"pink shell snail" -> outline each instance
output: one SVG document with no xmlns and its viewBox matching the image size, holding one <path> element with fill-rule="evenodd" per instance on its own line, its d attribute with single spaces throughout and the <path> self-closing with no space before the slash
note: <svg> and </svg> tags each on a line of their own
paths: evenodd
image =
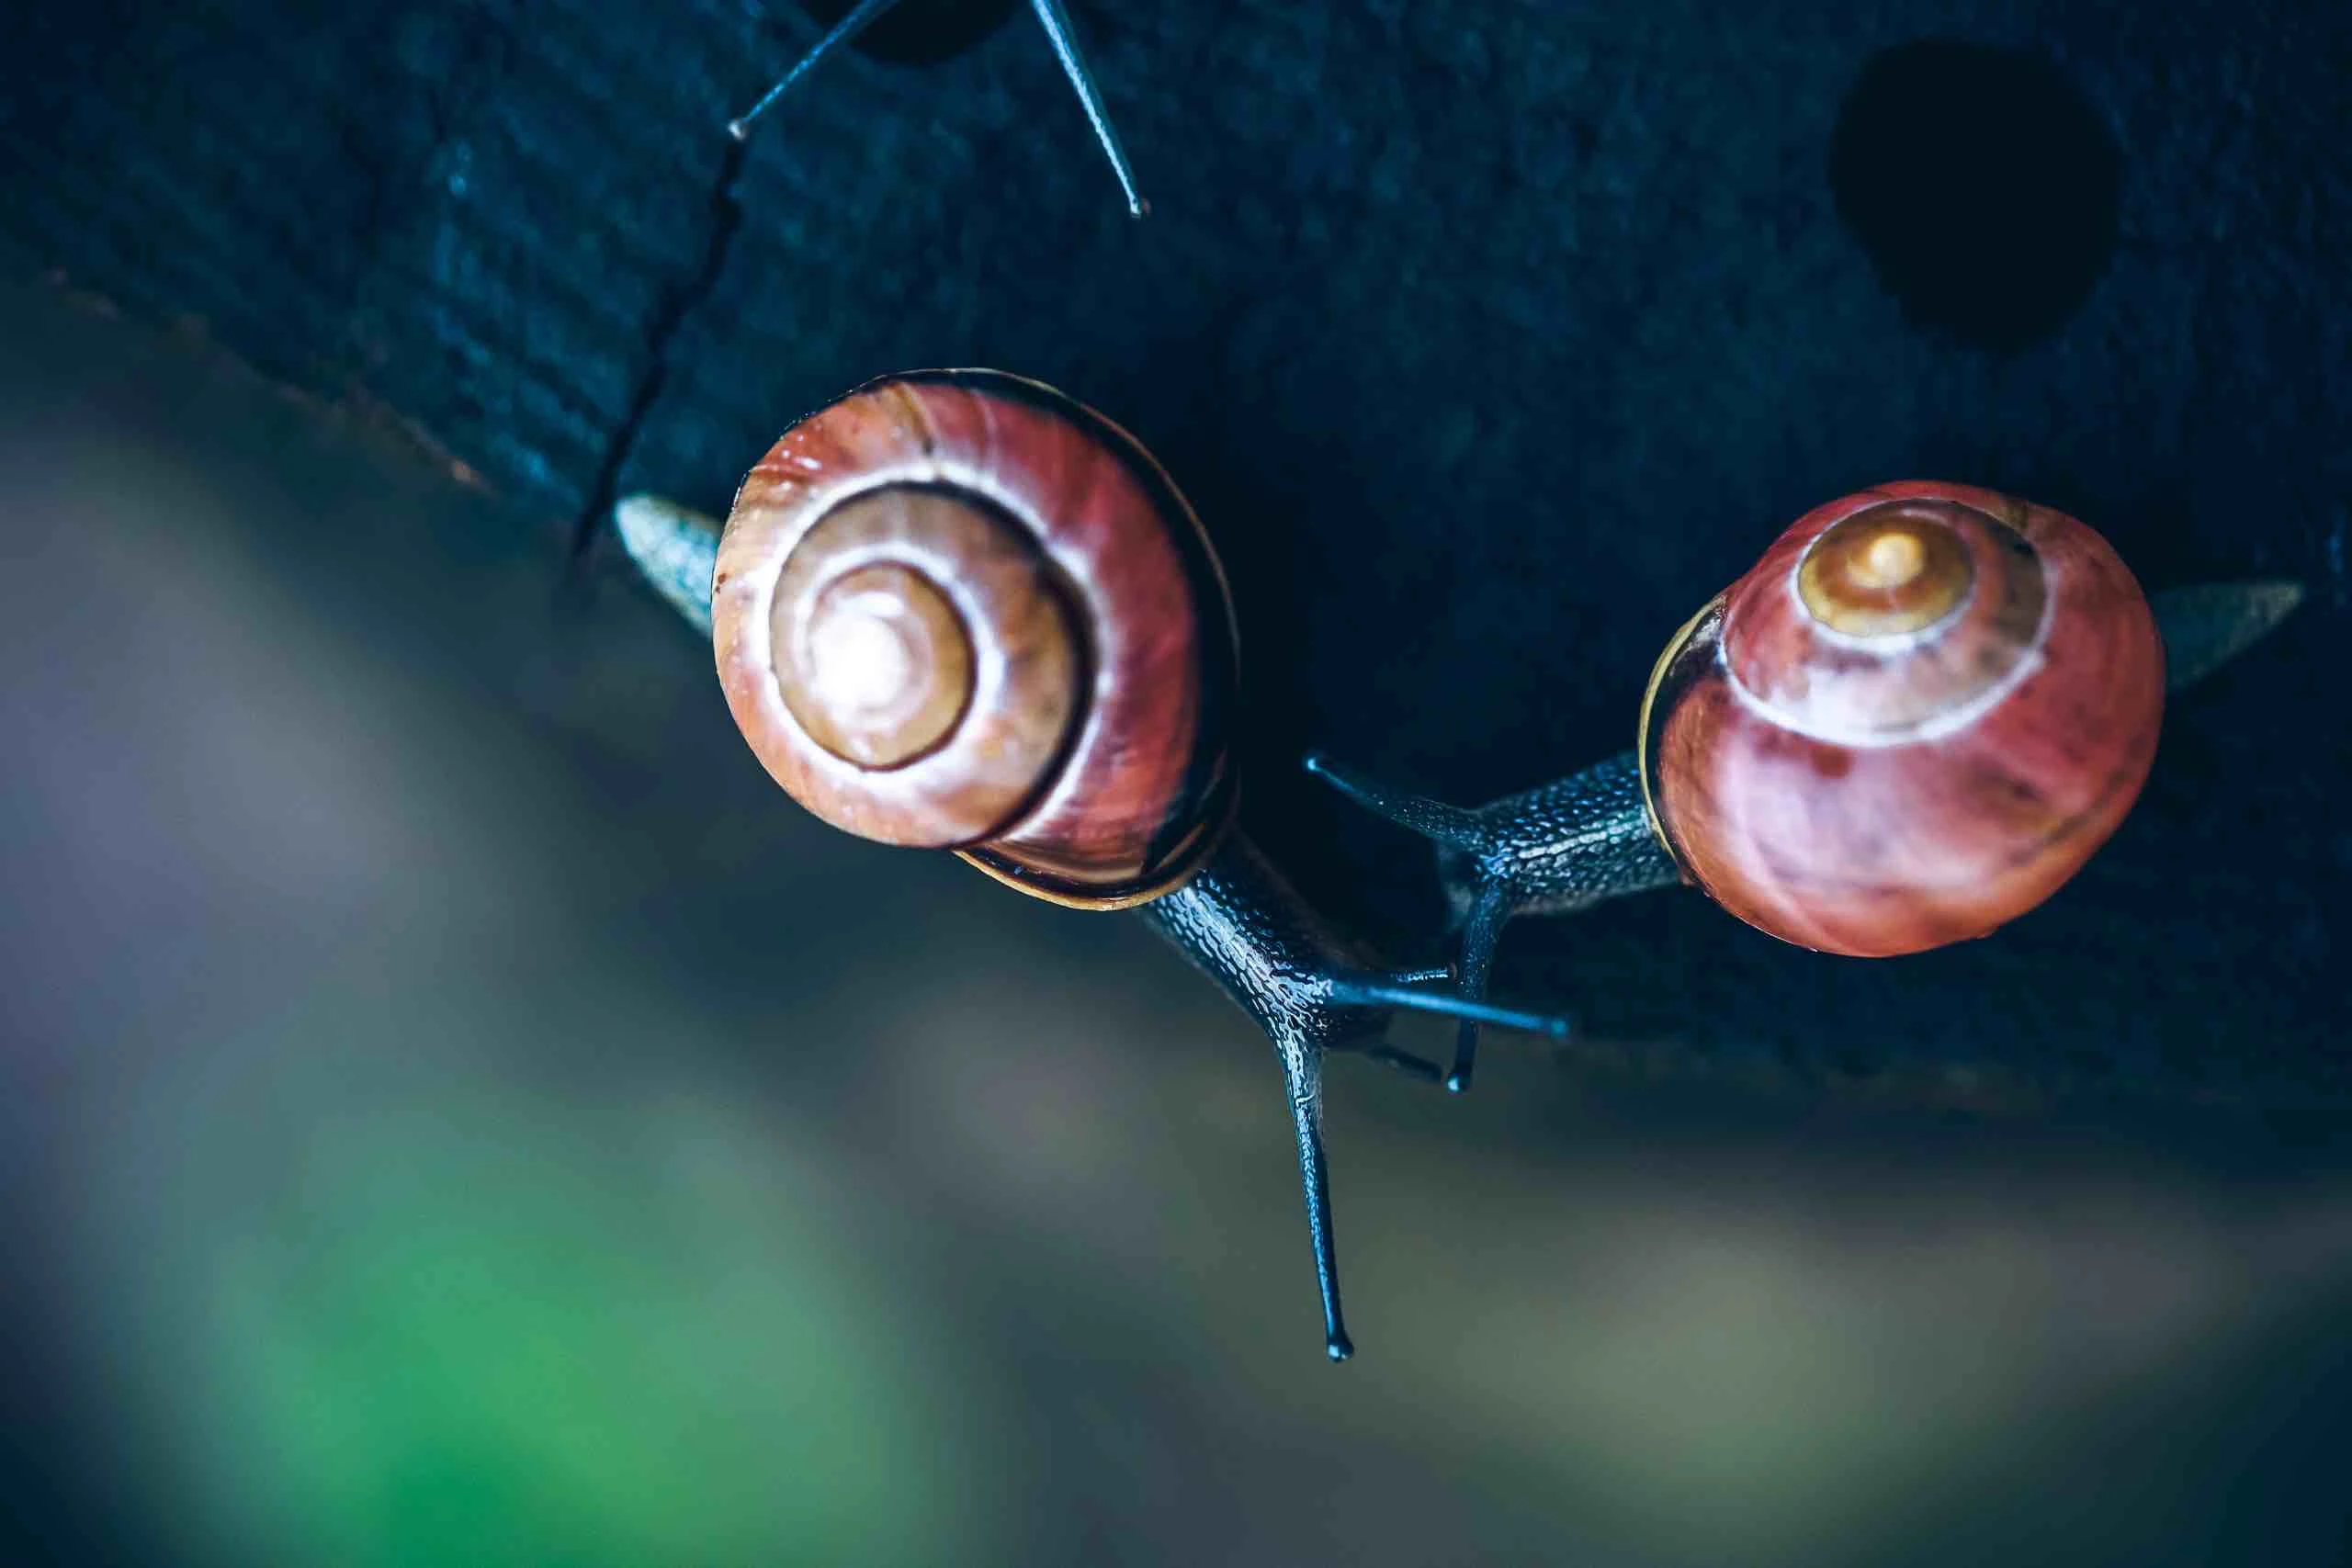
<svg viewBox="0 0 2352 1568">
<path fill-rule="evenodd" d="M 1657 661 L 1641 707 L 1636 749 L 1562 781 L 1468 810 L 1395 791 L 1317 756 L 1306 765 L 1368 808 L 1434 840 L 1460 930 L 1459 976 L 1466 995 L 1484 991 L 1502 927 L 1513 915 L 1559 913 L 1687 880 L 1748 924 L 1792 943 L 1852 956 L 1894 956 L 1984 935 L 2047 900 L 2105 842 L 2132 806 L 2154 757 L 2165 691 L 2200 678 L 2258 638 L 2301 599 L 2295 583 L 2257 581 L 2183 588 L 2148 599 L 2105 539 L 2066 514 L 1970 486 L 1900 482 L 1817 507 L 1785 531 L 1753 569 L 1683 626 Z M 1448 1087 L 1467 1087 L 1478 1027 L 1464 1021 Z"/>
</svg>

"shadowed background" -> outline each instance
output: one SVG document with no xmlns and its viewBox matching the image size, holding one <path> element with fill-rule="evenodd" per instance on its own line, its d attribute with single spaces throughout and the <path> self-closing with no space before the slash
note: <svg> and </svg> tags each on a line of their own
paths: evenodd
<svg viewBox="0 0 2352 1568">
<path fill-rule="evenodd" d="M 735 6 L 23 7 L 1 26 L 11 273 L 58 273 L 137 318 L 109 321 L 51 287 L 12 290 L 5 317 L 6 1076 L 8 1519 L 15 1558 L 227 1562 L 1628 1562 L 2330 1561 L 2343 1551 L 2352 1261 L 2342 1034 L 2345 705 L 2329 658 L 2346 607 L 2344 20 L 2321 6 L 2192 6 L 2120 24 L 2030 7 L 1223 7 L 1078 14 L 1159 216 L 1128 224 L 1035 34 L 1009 26 L 931 65 L 845 58 L 738 155 L 711 129 L 813 29 Z M 2008 485 L 2093 521 L 2149 581 L 2291 573 L 2312 597 L 2276 638 L 2175 708 L 2149 795 L 2113 847 L 2046 910 L 1964 952 L 1860 966 L 1784 950 L 1685 896 L 1511 931 L 1501 984 L 1595 1022 L 1564 1057 L 1503 1036 L 1467 1101 L 1340 1063 L 1329 1116 L 1358 1362 L 1323 1364 L 1273 1072 L 1246 1024 L 1136 924 L 1032 908 L 949 862 L 855 845 L 781 802 L 729 729 L 704 651 L 627 580 L 606 538 L 566 581 L 573 527 L 640 486 L 710 506 L 795 413 L 883 367 L 978 360 L 1054 378 L 1136 430 L 1193 493 L 1234 571 L 1249 660 L 1250 821 L 1318 895 L 1410 958 L 1430 948 L 1426 858 L 1294 777 L 1307 743 L 1465 801 L 1520 788 L 1623 747 L 1657 641 L 1806 505 L 1898 473 Z"/>
</svg>

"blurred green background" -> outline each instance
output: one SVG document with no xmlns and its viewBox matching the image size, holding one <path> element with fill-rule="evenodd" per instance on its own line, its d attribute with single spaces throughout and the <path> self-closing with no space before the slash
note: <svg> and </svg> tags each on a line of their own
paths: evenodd
<svg viewBox="0 0 2352 1568">
<path fill-rule="evenodd" d="M 1966 1113 L 1636 1074 L 1498 1037 L 1476 1094 L 1454 1102 L 1360 1063 L 1336 1063 L 1328 1121 L 1358 1360 L 1326 1364 L 1274 1069 L 1251 1027 L 1138 924 L 1018 900 L 947 858 L 874 849 L 824 829 L 775 793 L 729 727 L 703 648 L 616 572 L 567 582 L 562 546 L 367 420 L 283 397 L 206 353 L 38 288 L 0 299 L 0 493 L 6 1022 L 0 1095 L 9 1277 L 0 1305 L 7 1561 L 277 1564 L 1836 1563 L 2341 1562 L 2352 1545 L 2352 1168 L 2339 1124 L 2223 1111 Z"/>
</svg>

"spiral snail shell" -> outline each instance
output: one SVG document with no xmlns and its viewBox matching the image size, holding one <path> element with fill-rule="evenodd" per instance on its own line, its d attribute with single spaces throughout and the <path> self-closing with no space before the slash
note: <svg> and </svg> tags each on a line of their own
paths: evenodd
<svg viewBox="0 0 2352 1568">
<path fill-rule="evenodd" d="M 1295 1144 L 1329 1355 L 1348 1358 L 1322 1134 L 1321 1066 L 1329 1052 L 1355 1052 L 1434 1081 L 1435 1066 L 1388 1045 L 1384 1031 L 1395 1011 L 1413 1009 L 1563 1036 L 1567 1022 L 1461 995 L 1448 968 L 1392 969 L 1326 917 L 1234 825 L 1238 785 L 1227 742 L 1238 667 L 1233 612 L 1221 569 L 1192 510 L 1144 447 L 1109 421 L 1043 385 L 996 371 L 957 370 L 886 377 L 842 397 L 788 429 L 742 482 L 724 527 L 673 504 L 638 496 L 616 508 L 622 538 L 647 581 L 713 641 L 717 668 L 737 726 L 769 773 L 801 805 L 833 826 L 883 843 L 947 849 L 1019 890 L 1079 908 L 1133 907 L 1257 1022 L 1275 1049 Z"/>
<path fill-rule="evenodd" d="M 1894 956 L 1984 934 L 2045 900 L 2086 863 L 2129 813 L 2154 761 L 2164 702 L 2165 656 L 2154 618 L 2133 577 L 2104 538 L 2066 514 L 1968 486 L 1910 482 L 1880 487 L 1818 507 L 1783 533 L 1754 568 L 1686 626 L 1659 659 L 1643 705 L 1642 778 L 1657 832 L 1681 869 L 1724 908 L 1762 931 L 1810 948 L 1855 956 Z"/>
<path fill-rule="evenodd" d="M 1229 826 L 1237 797 L 1226 738 L 1238 667 L 1233 617 L 1224 578 L 1190 507 L 1143 447 L 1109 421 L 1043 385 L 992 370 L 897 376 L 851 392 L 788 430 L 741 483 L 718 548 L 713 595 L 714 649 L 729 706 L 757 757 L 795 800 L 834 826 L 882 843 L 956 850 L 971 863 L 1021 890 L 1068 904 L 1110 909 L 1147 901 L 1182 883 Z"/>
</svg>

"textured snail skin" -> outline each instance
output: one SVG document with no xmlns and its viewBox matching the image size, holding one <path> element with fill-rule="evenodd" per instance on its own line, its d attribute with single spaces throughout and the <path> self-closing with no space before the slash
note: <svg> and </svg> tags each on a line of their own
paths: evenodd
<svg viewBox="0 0 2352 1568">
<path fill-rule="evenodd" d="M 888 378 L 854 391 L 791 427 L 742 482 L 719 544 L 713 593 L 714 649 L 721 682 L 737 724 L 767 770 L 797 801 L 840 829 L 887 843 L 956 849 L 1001 880 L 1059 901 L 1112 908 L 1154 897 L 1190 874 L 1228 823 L 1235 797 L 1225 739 L 1238 656 L 1224 578 L 1189 507 L 1142 447 L 1114 424 L 1046 387 L 994 371 L 949 371 Z M 779 593 L 875 559 L 908 566 L 952 605 L 971 636 L 973 687 L 953 734 L 903 765 L 874 769 L 836 754 L 797 720 L 784 685 L 796 661 L 777 646 Z M 974 527 L 927 531 L 890 515 L 854 534 L 840 556 L 809 571 L 798 547 L 831 547 L 832 520 L 860 507 L 888 513 L 893 492 L 927 503 L 950 496 Z M 1075 671 L 1076 698 L 1040 716 L 1033 669 L 1042 638 L 1067 637 L 1059 661 Z M 999 536 L 982 562 L 960 542 L 982 532 Z"/>
<path fill-rule="evenodd" d="M 1983 935 L 2040 904 L 2080 869 L 2131 810 L 2154 760 L 2164 703 L 2164 650 L 2150 607 L 2132 575 L 2103 537 L 2065 514 L 1964 486 L 1901 483 L 1843 498 L 1801 518 L 1664 662 L 1645 739 L 1657 823 L 1681 866 L 1719 905 L 1759 930 L 1806 947 L 1853 956 L 1896 956 Z M 1951 525 L 1974 558 L 1974 583 L 1936 626 L 1873 641 L 1827 636 L 1792 590 L 1800 561 L 1837 525 L 1890 514 Z"/>
<path fill-rule="evenodd" d="M 1484 997 L 1502 928 L 1518 913 L 1566 913 L 1622 896 L 1677 885 L 1683 879 L 1650 824 L 1636 754 L 1628 751 L 1566 779 L 1470 810 L 1388 789 L 1319 755 L 1307 758 L 1306 768 L 1371 810 L 1433 840 L 1460 938 L 1460 953 L 1454 967 L 1463 996 L 1475 999 Z M 1457 1093 L 1470 1085 L 1480 1024 L 1466 1018 L 1458 1026 L 1455 1057 L 1445 1085 Z"/>
</svg>

